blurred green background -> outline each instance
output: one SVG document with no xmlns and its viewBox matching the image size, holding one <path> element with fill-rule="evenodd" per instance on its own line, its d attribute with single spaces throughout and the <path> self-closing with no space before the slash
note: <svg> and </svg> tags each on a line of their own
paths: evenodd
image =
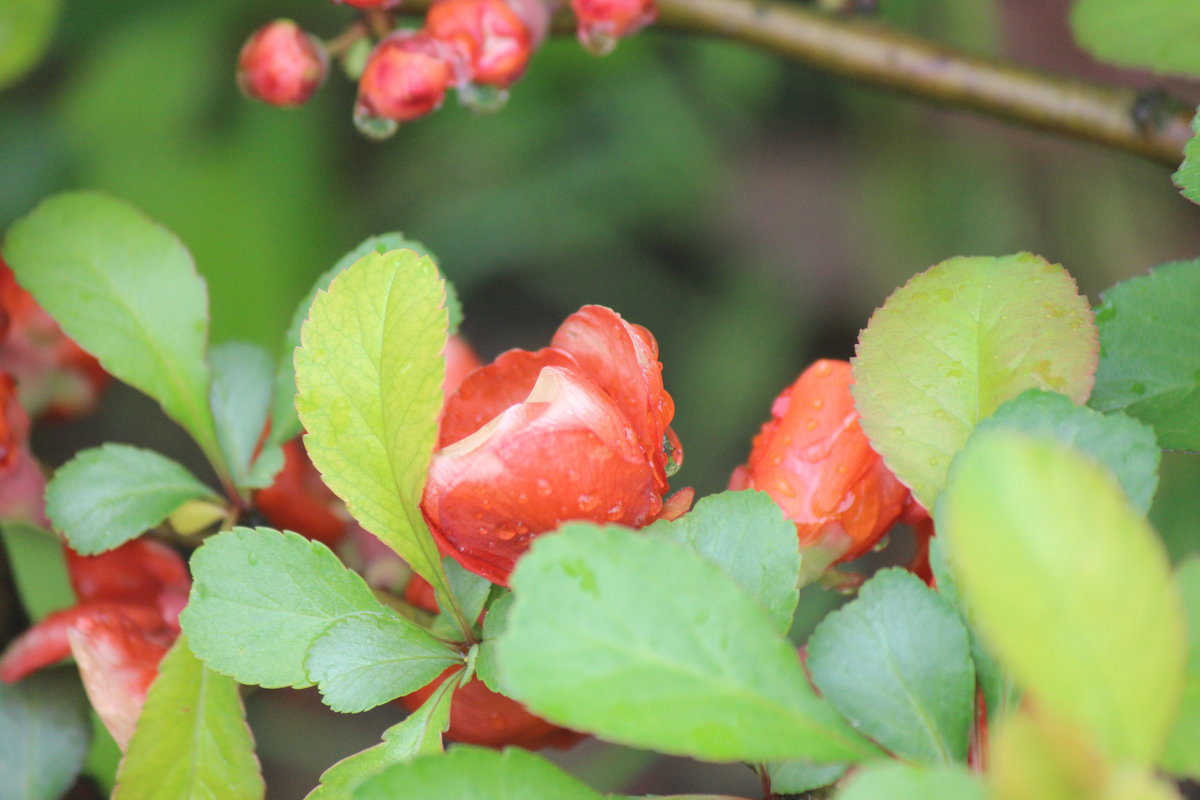
<svg viewBox="0 0 1200 800">
<path fill-rule="evenodd" d="M 653 31 L 622 43 L 614 55 L 597 60 L 567 38 L 544 45 L 503 113 L 479 117 L 452 105 L 379 144 L 360 139 L 349 122 L 354 86 L 336 71 L 310 105 L 286 112 L 245 101 L 234 88 L 233 63 L 244 37 L 274 16 L 289 16 L 326 39 L 354 20 L 353 10 L 321 0 L 63 0 L 43 63 L 0 93 L 0 229 L 60 188 L 100 188 L 131 201 L 182 236 L 209 282 L 215 339 L 246 338 L 276 347 L 293 308 L 316 275 L 368 234 L 398 229 L 431 247 L 464 298 L 466 335 L 486 358 L 510 347 L 541 347 L 564 316 L 585 303 L 607 304 L 657 335 L 687 461 L 676 481 L 705 493 L 721 490 L 778 393 L 814 357 L 847 358 L 871 311 L 911 275 L 950 256 L 1033 251 L 1066 265 L 1093 300 L 1107 285 L 1164 261 L 1200 255 L 1200 210 L 1178 196 L 1165 169 L 1128 156 L 890 97 L 733 44 Z M 1063 71 L 1149 87 L 1150 77 L 1099 67 L 1075 48 L 1066 29 L 1066 0 L 881 0 L 884 21 L 978 52 L 997 53 Z M 299 797 L 332 760 L 372 742 L 399 711 L 377 711 L 366 720 L 333 718 L 308 694 L 260 692 L 249 701 L 276 798 Z M 644 791 L 754 791 L 750 772 L 674 761 L 651 766 L 646 755 L 590 744 L 566 756 L 597 787 Z M 77 449 L 115 438 L 186 455 L 189 446 L 146 400 L 118 389 L 94 420 L 39 434 L 38 452 L 55 464 Z M 1169 454 L 1154 517 L 1174 556 L 1200 548 L 1197 458 Z M 51 0 L 0 0 L 0 47 L 16 6 L 54 8 Z M 836 600 L 809 592 L 812 615 Z"/>
</svg>

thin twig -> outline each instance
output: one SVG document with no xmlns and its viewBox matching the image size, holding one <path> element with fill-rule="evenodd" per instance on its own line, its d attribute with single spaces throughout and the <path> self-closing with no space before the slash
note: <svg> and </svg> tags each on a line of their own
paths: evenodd
<svg viewBox="0 0 1200 800">
<path fill-rule="evenodd" d="M 934 103 L 981 112 L 1000 119 L 1098 143 L 1175 167 L 1182 161 L 1184 144 L 1191 135 L 1191 106 L 1158 91 L 1140 92 L 1132 88 L 1084 80 L 994 58 L 970 54 L 883 26 L 872 19 L 820 12 L 787 2 L 764 0 L 658 0 L 660 13 L 656 27 L 736 40 L 858 82 L 905 93 Z M 574 29 L 568 11 L 556 13 L 552 30 L 561 34 Z M 431 0 L 406 0 L 401 13 L 421 15 L 427 10 Z"/>
</svg>

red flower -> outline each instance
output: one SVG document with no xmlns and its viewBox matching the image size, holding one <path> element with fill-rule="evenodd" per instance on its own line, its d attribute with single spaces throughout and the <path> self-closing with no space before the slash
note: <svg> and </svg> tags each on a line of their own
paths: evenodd
<svg viewBox="0 0 1200 800">
<path fill-rule="evenodd" d="M 45 526 L 44 503 L 45 479 L 28 446 L 29 418 L 18 399 L 16 384 L 11 375 L 0 371 L 0 520 L 24 520 Z"/>
<path fill-rule="evenodd" d="M 525 23 L 505 0 L 440 0 L 431 7 L 424 27 L 433 37 L 453 45 L 469 68 L 471 79 L 477 83 L 506 87 L 513 83 L 524 71 L 532 51 L 531 33 Z"/>
<path fill-rule="evenodd" d="M 383 39 L 372 51 L 359 82 L 356 115 L 362 118 L 379 118 L 402 122 L 418 118 L 439 107 L 454 77 L 451 61 L 454 55 L 453 48 L 423 32 L 399 31 Z"/>
<path fill-rule="evenodd" d="M 0 372 L 9 372 L 18 382 L 22 403 L 33 417 L 44 416 L 60 419 L 72 418 L 92 410 L 109 379 L 97 360 L 80 348 L 16 281 L 11 270 L 0 257 Z"/>
<path fill-rule="evenodd" d="M 265 25 L 250 36 L 241 49 L 238 60 L 237 83 L 247 96 L 275 106 L 296 106 L 305 103 L 325 79 L 328 68 L 328 56 L 322 43 L 307 33 L 291 20 L 281 19 Z"/>
<path fill-rule="evenodd" d="M 747 465 L 737 468 L 730 482 L 730 489 L 754 488 L 767 492 L 796 524 L 802 548 L 824 548 L 837 563 L 852 560 L 868 552 L 893 524 L 909 513 L 914 519 L 924 513 L 911 497 L 910 492 L 884 464 L 863 433 L 850 391 L 852 380 L 849 362 L 823 360 L 815 362 L 773 403 L 772 416 L 755 438 Z"/>
<path fill-rule="evenodd" d="M 284 466 L 271 485 L 255 493 L 254 503 L 273 527 L 298 533 L 332 547 L 338 543 L 346 533 L 350 521 L 343 504 L 325 484 L 309 459 L 298 437 L 283 444 Z"/>
<path fill-rule="evenodd" d="M 446 735 L 451 740 L 463 743 L 496 748 L 514 746 L 536 751 L 546 747 L 567 748 L 580 741 L 584 735 L 554 725 L 530 713 L 519 703 L 505 696 L 492 692 L 476 677 L 455 691 L 451 700 L 450 725 Z M 450 668 L 426 687 L 397 699 L 399 703 L 414 712 L 456 668 Z"/>
<path fill-rule="evenodd" d="M 604 307 L 586 306 L 563 322 L 549 347 L 536 352 L 511 350 L 469 376 L 447 401 L 421 507 L 439 547 L 469 570 L 503 585 L 517 560 L 534 538 L 568 520 L 588 520 L 640 527 L 663 515 L 669 462 L 679 462 L 682 454 L 669 426 L 675 407 L 663 386 L 656 342 L 649 332 Z M 687 502 L 667 504 L 670 515 L 682 514 Z"/>
<path fill-rule="evenodd" d="M 71 654 L 76 658 L 92 705 L 123 749 L 131 735 L 148 687 L 157 672 L 157 665 L 179 632 L 178 615 L 185 604 L 191 582 L 182 559 L 169 547 L 144 537 L 97 556 L 81 556 L 64 547 L 69 575 L 78 600 L 74 606 L 51 614 L 13 641 L 0 658 L 0 680 L 12 683 Z"/>
</svg>

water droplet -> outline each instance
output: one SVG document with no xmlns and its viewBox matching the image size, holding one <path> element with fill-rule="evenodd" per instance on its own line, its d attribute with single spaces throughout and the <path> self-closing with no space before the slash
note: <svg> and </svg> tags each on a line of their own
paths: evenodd
<svg viewBox="0 0 1200 800">
<path fill-rule="evenodd" d="M 936 457 L 931 457 L 929 460 L 929 465 L 932 467 L 936 467 L 941 461 Z"/>
<path fill-rule="evenodd" d="M 549 496 L 552 492 L 552 487 L 549 481 L 543 478 L 539 478 L 536 482 L 536 486 L 538 494 L 544 497 Z"/>
<path fill-rule="evenodd" d="M 484 527 L 485 526 L 480 526 L 477 530 L 477 535 L 486 537 L 489 532 L 488 528 Z"/>
<path fill-rule="evenodd" d="M 793 441 L 793 437 L 790 435 L 784 435 L 781 440 L 782 445 L 786 447 L 787 446 L 791 445 Z"/>
<path fill-rule="evenodd" d="M 604 56 L 610 54 L 615 48 L 619 38 L 611 32 L 610 26 L 604 25 L 581 25 L 578 31 L 578 37 L 581 44 L 590 54 L 597 56 Z"/>
<path fill-rule="evenodd" d="M 847 474 L 848 470 L 847 466 L 845 464 L 841 464 L 836 467 L 836 471 L 839 475 L 843 475 Z"/>
<path fill-rule="evenodd" d="M 353 117 L 354 126 L 365 136 L 374 140 L 384 140 L 394 135 L 399 127 L 397 121 L 375 116 L 361 108 L 356 108 Z"/>
<path fill-rule="evenodd" d="M 509 100 L 509 93 L 507 89 L 489 85 L 484 85 L 467 82 L 458 87 L 458 99 L 460 104 L 476 113 L 494 113 L 503 109 Z"/>
<path fill-rule="evenodd" d="M 795 490 L 787 480 L 783 478 L 778 478 L 775 483 L 776 488 L 779 493 L 786 497 L 791 498 L 796 496 Z"/>
<path fill-rule="evenodd" d="M 782 456 L 777 455 L 770 458 L 770 464 L 773 466 L 779 466 L 782 462 Z"/>
<path fill-rule="evenodd" d="M 247 552 L 247 561 L 249 566 L 256 566 L 258 562 L 258 557 L 256 553 L 252 550 Z"/>
<path fill-rule="evenodd" d="M 812 400 L 811 405 L 814 410 L 819 410 L 823 409 L 826 401 L 822 398 L 816 398 Z"/>
<path fill-rule="evenodd" d="M 581 495 L 578 499 L 579 507 L 582 512 L 587 513 L 593 510 L 599 503 L 599 498 L 592 495 Z"/>
<path fill-rule="evenodd" d="M 516 532 L 508 529 L 501 528 L 496 531 L 497 537 L 504 541 L 512 540 L 516 536 Z"/>
<path fill-rule="evenodd" d="M 1130 390 L 1137 395 L 1144 395 L 1146 392 L 1146 385 L 1140 382 L 1135 382 L 1130 386 Z"/>
<path fill-rule="evenodd" d="M 814 419 L 810 419 L 806 424 L 806 430 L 811 431 L 815 430 L 818 426 L 818 422 Z"/>
<path fill-rule="evenodd" d="M 579 480 L 580 476 L 579 471 L 572 469 L 567 469 L 567 477 L 569 481 L 576 482 Z"/>
<path fill-rule="evenodd" d="M 610 521 L 619 519 L 624 512 L 624 504 L 619 501 L 612 506 L 606 512 L 607 516 Z"/>
<path fill-rule="evenodd" d="M 523 492 L 518 494 L 518 502 L 523 504 L 528 502 L 529 499 L 526 493 Z"/>
<path fill-rule="evenodd" d="M 491 503 L 490 499 L 485 497 L 481 499 L 481 503 L 482 508 L 487 509 L 491 507 Z"/>
</svg>

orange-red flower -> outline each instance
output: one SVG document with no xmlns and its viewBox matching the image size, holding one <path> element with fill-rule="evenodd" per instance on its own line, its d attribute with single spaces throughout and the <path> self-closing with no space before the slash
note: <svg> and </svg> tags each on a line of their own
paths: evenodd
<svg viewBox="0 0 1200 800">
<path fill-rule="evenodd" d="M 29 418 L 18 399 L 16 383 L 10 374 L 0 371 L 0 520 L 24 520 L 45 526 L 44 503 L 45 479 L 28 446 Z"/>
<path fill-rule="evenodd" d="M 0 372 L 10 373 L 17 381 L 22 403 L 32 417 L 71 418 L 92 410 L 109 378 L 96 359 L 81 349 L 17 282 L 10 268 L 0 257 Z"/>
<path fill-rule="evenodd" d="M 578 742 L 584 735 L 554 725 L 530 713 L 519 703 L 503 695 L 492 692 L 476 677 L 455 691 L 451 702 L 450 725 L 446 735 L 452 741 L 489 747 L 515 746 L 533 750 L 549 747 L 566 748 Z M 455 669 L 451 668 L 424 688 L 398 699 L 399 703 L 414 712 Z"/>
<path fill-rule="evenodd" d="M 802 548 L 823 548 L 833 561 L 846 562 L 867 553 L 895 523 L 907 514 L 913 520 L 925 515 L 906 488 L 884 464 L 863 433 L 850 391 L 852 381 L 850 363 L 823 359 L 810 366 L 793 385 L 780 394 L 772 406 L 772 416 L 754 440 L 748 463 L 735 471 L 730 483 L 730 489 L 754 488 L 767 492 L 796 524 Z"/>
<path fill-rule="evenodd" d="M 675 406 L 663 386 L 655 339 L 644 327 L 629 324 L 607 307 L 587 306 L 564 320 L 548 347 L 536 352 L 512 350 L 471 374 L 447 401 L 421 507 L 440 548 L 470 571 L 504 585 L 516 561 L 535 537 L 568 520 L 589 520 L 641 527 L 663 514 L 669 467 L 679 462 L 682 454 L 670 425 Z M 669 503 L 666 511 L 675 516 L 687 507 Z"/>
<path fill-rule="evenodd" d="M 74 606 L 51 614 L 13 641 L 0 658 L 0 679 L 10 683 L 73 654 L 76 659 L 92 705 L 122 748 L 131 736 L 148 687 L 157 673 L 157 665 L 179 632 L 178 618 L 190 588 L 190 579 L 182 559 L 169 547 L 144 537 L 97 556 L 81 556 L 64 547 L 70 579 L 78 600 Z"/>
</svg>

